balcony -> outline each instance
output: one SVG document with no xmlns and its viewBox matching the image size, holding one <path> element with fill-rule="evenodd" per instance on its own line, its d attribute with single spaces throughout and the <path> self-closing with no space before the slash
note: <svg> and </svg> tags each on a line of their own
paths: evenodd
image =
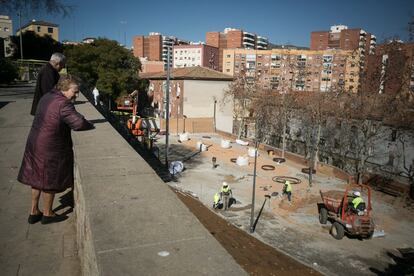
<svg viewBox="0 0 414 276">
<path fill-rule="evenodd" d="M 243 32 L 243 37 L 249 37 L 255 39 L 256 36 L 254 34 L 247 32 Z"/>
<path fill-rule="evenodd" d="M 255 45 L 256 44 L 248 42 L 244 42 L 242 43 L 245 48 L 249 48 L 254 49 Z"/>
<path fill-rule="evenodd" d="M 243 41 L 250 41 L 254 43 L 255 41 L 255 39 L 250 37 L 243 37 Z"/>
</svg>

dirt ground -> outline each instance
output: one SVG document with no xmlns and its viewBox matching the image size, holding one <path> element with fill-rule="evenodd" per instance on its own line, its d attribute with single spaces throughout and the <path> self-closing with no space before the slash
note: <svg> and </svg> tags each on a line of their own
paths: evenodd
<svg viewBox="0 0 414 276">
<path fill-rule="evenodd" d="M 229 223 L 191 196 L 177 191 L 179 197 L 200 221 L 220 243 L 233 257 L 242 268 L 251 275 L 320 275 L 320 273 L 293 259 L 251 236 L 244 231 Z"/>
<path fill-rule="evenodd" d="M 318 220 L 317 202 L 321 202 L 319 191 L 326 191 L 344 190 L 346 183 L 329 175 L 324 175 L 318 172 L 313 176 L 313 186 L 309 187 L 308 176 L 301 172 L 302 166 L 289 160 L 280 164 L 275 163 L 265 152 L 261 152 L 257 161 L 257 169 L 255 205 L 255 219 L 263 205 L 263 211 L 253 234 L 249 234 L 250 224 L 254 157 L 250 157 L 248 166 L 239 166 L 230 160 L 239 156 L 247 156 L 249 146 L 242 146 L 232 142 L 229 149 L 220 148 L 221 137 L 209 134 L 203 135 L 190 135 L 190 140 L 179 143 L 176 137 L 170 136 L 169 161 L 179 160 L 184 162 L 185 170 L 177 175 L 177 181 L 169 183 L 173 188 L 184 193 L 177 193 L 190 209 L 246 271 L 253 275 L 293 274 L 302 275 L 321 273 L 328 275 L 341 275 L 410 274 L 414 273 L 414 213 L 412 203 L 400 198 L 396 198 L 373 190 L 373 214 L 376 224 L 376 230 L 385 232 L 385 236 L 366 240 L 362 240 L 347 236 L 340 240 L 336 240 L 329 234 L 330 224 L 321 225 Z M 220 188 L 222 181 L 227 181 L 232 189 L 236 202 L 228 211 L 215 211 L 211 208 L 213 196 Z M 298 178 L 301 183 L 293 185 L 293 197 L 291 205 L 286 199 L 279 196 L 273 196 L 265 202 L 265 195 L 273 195 L 281 192 L 282 184 L 274 181 L 274 176 L 286 176 Z M 198 154 L 196 144 L 199 140 L 208 146 L 208 150 Z M 165 152 L 162 135 L 157 142 L 161 155 Z M 263 170 L 262 165 L 273 165 L 275 170 Z M 217 160 L 217 167 L 213 168 L 212 159 L 213 155 Z M 223 218 L 227 223 L 220 222 Z"/>
</svg>

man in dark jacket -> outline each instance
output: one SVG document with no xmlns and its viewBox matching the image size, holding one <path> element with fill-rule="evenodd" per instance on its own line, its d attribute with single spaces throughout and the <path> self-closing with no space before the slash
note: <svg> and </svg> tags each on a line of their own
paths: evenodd
<svg viewBox="0 0 414 276">
<path fill-rule="evenodd" d="M 86 120 L 81 114 L 76 111 L 73 103 L 79 92 L 79 84 L 71 75 L 61 77 L 55 89 L 43 96 L 39 103 L 28 138 L 21 166 L 18 177 L 18 181 L 32 187 L 32 204 L 28 221 L 31 225 L 41 220 L 42 224 L 57 222 L 64 220 L 66 217 L 60 216 L 54 213 L 52 209 L 55 193 L 62 192 L 68 188 L 73 187 L 74 181 L 73 168 L 74 170 L 74 162 L 72 145 L 71 130 L 86 130 L 94 128 L 93 124 Z M 39 209 L 39 201 L 41 193 L 43 196 L 43 214 Z"/>
<path fill-rule="evenodd" d="M 49 62 L 43 66 L 39 73 L 37 80 L 34 97 L 31 110 L 31 115 L 35 115 L 37 106 L 40 99 L 43 95 L 49 92 L 54 88 L 57 83 L 59 79 L 59 73 L 64 66 L 65 66 L 66 58 L 63 54 L 59 53 L 54 53 L 51 57 Z"/>
</svg>

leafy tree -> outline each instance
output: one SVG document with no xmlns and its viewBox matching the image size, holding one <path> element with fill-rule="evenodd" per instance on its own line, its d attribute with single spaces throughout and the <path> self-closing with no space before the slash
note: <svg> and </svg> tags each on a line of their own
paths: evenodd
<svg viewBox="0 0 414 276">
<path fill-rule="evenodd" d="M 96 85 L 98 89 L 109 96 L 114 99 L 121 95 L 132 91 L 140 86 L 140 81 L 138 78 L 138 71 L 141 65 L 138 59 L 134 57 L 130 51 L 121 46 L 115 41 L 101 38 L 90 44 L 84 44 L 67 47 L 64 52 L 67 58 L 67 67 L 69 72 L 79 77 L 83 80 L 84 88 L 89 89 Z"/>
<path fill-rule="evenodd" d="M 0 57 L 0 83 L 5 83 L 7 84 L 18 78 L 18 70 L 17 68 L 9 59 Z"/>
<path fill-rule="evenodd" d="M 24 52 L 24 58 L 28 59 L 49 60 L 52 54 L 56 52 L 63 52 L 63 45 L 53 39 L 48 35 L 40 36 L 32 31 L 27 31 L 22 33 L 22 41 Z M 20 59 L 20 40 L 19 36 L 11 36 L 11 42 L 13 50 L 13 58 Z"/>
<path fill-rule="evenodd" d="M 0 12 L 16 12 L 28 9 L 34 12 L 45 11 L 49 13 L 56 14 L 61 14 L 64 16 L 66 16 L 72 11 L 73 7 L 62 3 L 64 1 L 58 0 L 0 0 Z"/>
</svg>

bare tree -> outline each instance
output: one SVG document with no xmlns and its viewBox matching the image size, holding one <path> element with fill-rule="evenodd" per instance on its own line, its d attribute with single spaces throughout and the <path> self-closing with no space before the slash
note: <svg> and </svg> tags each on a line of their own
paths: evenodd
<svg viewBox="0 0 414 276">
<path fill-rule="evenodd" d="M 410 195 L 411 199 L 414 199 L 414 160 L 413 156 L 408 156 L 408 154 L 406 151 L 406 146 L 407 142 L 404 138 L 400 137 L 399 142 L 401 143 L 402 147 L 403 168 L 404 170 L 399 172 L 399 176 L 407 177 L 409 182 L 410 188 Z M 407 160 L 407 158 L 411 158 L 411 161 Z"/>
<path fill-rule="evenodd" d="M 248 119 L 253 117 L 254 109 L 252 105 L 252 101 L 257 97 L 257 95 L 261 89 L 260 83 L 255 76 L 248 76 L 244 70 L 242 70 L 242 73 L 237 76 L 231 84 L 230 82 L 229 88 L 225 92 L 223 102 L 230 98 L 234 103 L 234 118 L 238 123 L 237 136 L 239 140 L 242 136 L 245 123 Z"/>
<path fill-rule="evenodd" d="M 409 41 L 412 42 L 414 41 L 414 16 L 411 16 L 411 20 L 408 23 L 408 24 L 407 28 Z"/>
</svg>

